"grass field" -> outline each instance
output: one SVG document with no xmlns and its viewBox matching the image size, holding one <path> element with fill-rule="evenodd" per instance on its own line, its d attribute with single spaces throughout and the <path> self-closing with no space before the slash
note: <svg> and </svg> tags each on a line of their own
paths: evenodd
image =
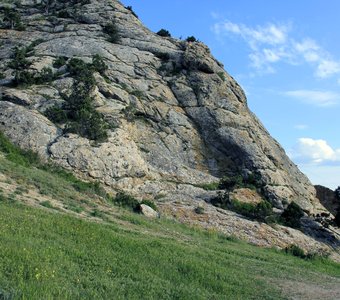
<svg viewBox="0 0 340 300">
<path fill-rule="evenodd" d="M 216 233 L 197 230 L 165 220 L 147 221 L 142 216 L 126 213 L 125 220 L 129 220 L 132 225 L 125 228 L 120 225 L 96 223 L 65 215 L 25 206 L 4 200 L 0 204 L 0 283 L 2 299 L 183 299 L 280 299 L 285 297 L 277 286 L 285 280 L 296 281 L 305 280 L 309 282 L 317 281 L 324 276 L 340 277 L 340 266 L 327 260 L 305 260 L 269 249 L 263 249 L 230 239 Z"/>
</svg>

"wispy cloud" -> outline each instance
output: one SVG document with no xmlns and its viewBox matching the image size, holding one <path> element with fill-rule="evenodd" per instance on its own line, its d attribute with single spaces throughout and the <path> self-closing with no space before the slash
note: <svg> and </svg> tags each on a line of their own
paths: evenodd
<svg viewBox="0 0 340 300">
<path fill-rule="evenodd" d="M 328 145 L 327 141 L 321 139 L 303 138 L 299 138 L 295 146 L 289 151 L 289 155 L 295 162 L 305 164 L 310 164 L 336 166 L 340 166 L 340 149 L 334 149 L 329 145 Z"/>
<path fill-rule="evenodd" d="M 275 72 L 274 64 L 281 62 L 287 63 L 293 65 L 297 65 L 303 62 L 310 64 L 315 68 L 314 73 L 316 77 L 322 78 L 326 78 L 340 73 L 340 62 L 335 59 L 313 39 L 308 38 L 304 38 L 298 41 L 292 37 L 292 28 L 291 24 L 279 24 L 269 23 L 263 26 L 250 27 L 241 23 L 234 23 L 226 19 L 225 21 L 216 23 L 212 28 L 214 33 L 220 38 L 235 36 L 241 37 L 251 50 L 249 57 L 252 67 L 261 72 L 265 72 L 270 73 Z"/>
<path fill-rule="evenodd" d="M 305 130 L 309 128 L 309 126 L 305 124 L 298 124 L 294 126 L 295 129 L 300 130 Z"/>
<path fill-rule="evenodd" d="M 333 106 L 339 103 L 340 97 L 340 95 L 336 93 L 329 91 L 306 90 L 294 90 L 292 91 L 288 91 L 283 94 L 285 95 L 294 98 L 298 100 L 307 104 L 309 104 L 320 107 L 326 107 Z"/>
</svg>

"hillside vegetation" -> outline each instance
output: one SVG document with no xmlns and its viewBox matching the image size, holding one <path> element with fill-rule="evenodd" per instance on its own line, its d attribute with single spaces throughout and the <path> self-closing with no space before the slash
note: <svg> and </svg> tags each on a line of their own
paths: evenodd
<svg viewBox="0 0 340 300">
<path fill-rule="evenodd" d="M 293 296 L 312 299 L 316 296 L 334 300 L 340 296 L 340 266 L 326 259 L 302 259 L 277 250 L 259 248 L 215 232 L 191 228 L 163 218 L 150 220 L 129 210 L 118 207 L 111 202 L 97 185 L 82 182 L 66 172 L 39 164 L 34 154 L 22 151 L 9 143 L 1 135 L 0 176 L 0 299 L 227 299 L 284 299 Z"/>
</svg>

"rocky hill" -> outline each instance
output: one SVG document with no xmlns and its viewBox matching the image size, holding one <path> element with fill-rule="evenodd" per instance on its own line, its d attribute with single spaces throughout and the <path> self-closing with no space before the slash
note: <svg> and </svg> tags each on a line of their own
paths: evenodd
<svg viewBox="0 0 340 300">
<path fill-rule="evenodd" d="M 164 213 L 186 221 L 208 227 L 212 226 L 229 233 L 240 234 L 249 240 L 258 244 L 282 246 L 308 238 L 293 229 L 283 233 L 267 225 L 242 219 L 237 214 L 214 207 L 209 204 L 217 195 L 217 184 L 221 178 L 241 178 L 242 183 L 251 184 L 258 189 L 254 192 L 247 190 L 242 192 L 266 198 L 279 213 L 293 200 L 309 215 L 325 210 L 317 199 L 314 187 L 290 160 L 281 147 L 269 134 L 253 113 L 248 109 L 245 94 L 236 81 L 223 69 L 223 65 L 212 56 L 207 46 L 199 42 L 178 40 L 165 35 L 161 36 L 146 29 L 133 12 L 118 1 L 109 0 L 37 1 L 22 0 L 20 5 L 1 1 L 0 58 L 0 130 L 20 147 L 38 152 L 44 158 L 74 172 L 80 179 L 100 181 L 110 191 L 124 190 L 138 198 L 155 199 Z M 199 205 L 205 206 L 205 217 L 192 215 L 192 210 Z M 315 241 L 318 247 L 324 247 L 322 243 Z M 311 241 L 302 243 L 307 248 Z M 216 190 L 206 189 L 214 185 Z"/>
</svg>

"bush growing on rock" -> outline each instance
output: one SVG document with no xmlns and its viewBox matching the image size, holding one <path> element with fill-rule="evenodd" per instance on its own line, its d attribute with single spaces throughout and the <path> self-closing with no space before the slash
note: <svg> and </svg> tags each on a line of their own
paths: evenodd
<svg viewBox="0 0 340 300">
<path fill-rule="evenodd" d="M 65 65 L 67 61 L 67 58 L 65 57 L 58 57 L 54 60 L 53 65 L 54 68 L 59 68 Z"/>
<path fill-rule="evenodd" d="M 285 252 L 288 254 L 290 254 L 294 256 L 302 258 L 306 258 L 306 256 L 304 250 L 299 247 L 296 245 L 291 245 L 285 248 Z"/>
<path fill-rule="evenodd" d="M 299 228 L 301 225 L 300 219 L 302 218 L 304 214 L 302 209 L 295 202 L 291 202 L 281 215 L 281 219 L 282 219 L 284 225 L 294 228 Z"/>
<path fill-rule="evenodd" d="M 132 7 L 133 6 L 126 6 L 125 8 L 131 12 L 137 19 L 138 17 L 138 16 L 134 11 Z"/>
<path fill-rule="evenodd" d="M 158 31 L 157 34 L 158 35 L 164 37 L 171 37 L 171 35 L 169 31 L 164 29 L 162 29 Z"/>
<path fill-rule="evenodd" d="M 4 29 L 13 29 L 21 31 L 24 31 L 26 28 L 24 24 L 22 23 L 20 14 L 17 10 L 13 8 L 5 7 L 3 13 L 4 14 L 3 19 L 3 23 L 1 27 Z"/>
<path fill-rule="evenodd" d="M 260 221 L 262 222 L 275 223 L 277 218 L 273 213 L 272 206 L 268 201 L 264 200 L 258 203 L 247 203 L 239 201 L 235 199 L 231 199 L 228 191 L 224 192 L 219 192 L 217 196 L 211 199 L 211 204 L 218 207 L 231 210 L 251 219 Z"/>
<path fill-rule="evenodd" d="M 94 99 L 91 95 L 96 84 L 93 72 L 96 70 L 103 73 L 106 69 L 106 67 L 101 57 L 97 55 L 93 59 L 92 64 L 87 64 L 82 60 L 77 58 L 73 58 L 68 62 L 67 67 L 69 74 L 74 77 L 74 82 L 70 96 L 64 96 L 65 101 L 62 106 L 54 106 L 46 110 L 45 115 L 52 121 L 58 123 L 66 123 L 64 131 L 78 134 L 81 136 L 97 142 L 104 142 L 108 137 L 107 133 L 108 125 L 101 114 L 95 109 L 94 103 Z"/>
<path fill-rule="evenodd" d="M 197 42 L 197 40 L 194 36 L 190 36 L 186 38 L 186 41 L 189 42 Z"/>
<path fill-rule="evenodd" d="M 129 195 L 124 192 L 119 192 L 114 199 L 114 203 L 120 205 L 120 206 L 133 209 L 134 211 L 138 210 L 140 204 L 139 204 L 138 200 L 133 197 L 134 196 Z"/>
<path fill-rule="evenodd" d="M 111 22 L 111 23 L 106 24 L 103 29 L 104 33 L 105 33 L 109 36 L 108 41 L 112 43 L 117 43 L 119 40 L 119 35 L 118 28 L 115 24 Z"/>
</svg>

